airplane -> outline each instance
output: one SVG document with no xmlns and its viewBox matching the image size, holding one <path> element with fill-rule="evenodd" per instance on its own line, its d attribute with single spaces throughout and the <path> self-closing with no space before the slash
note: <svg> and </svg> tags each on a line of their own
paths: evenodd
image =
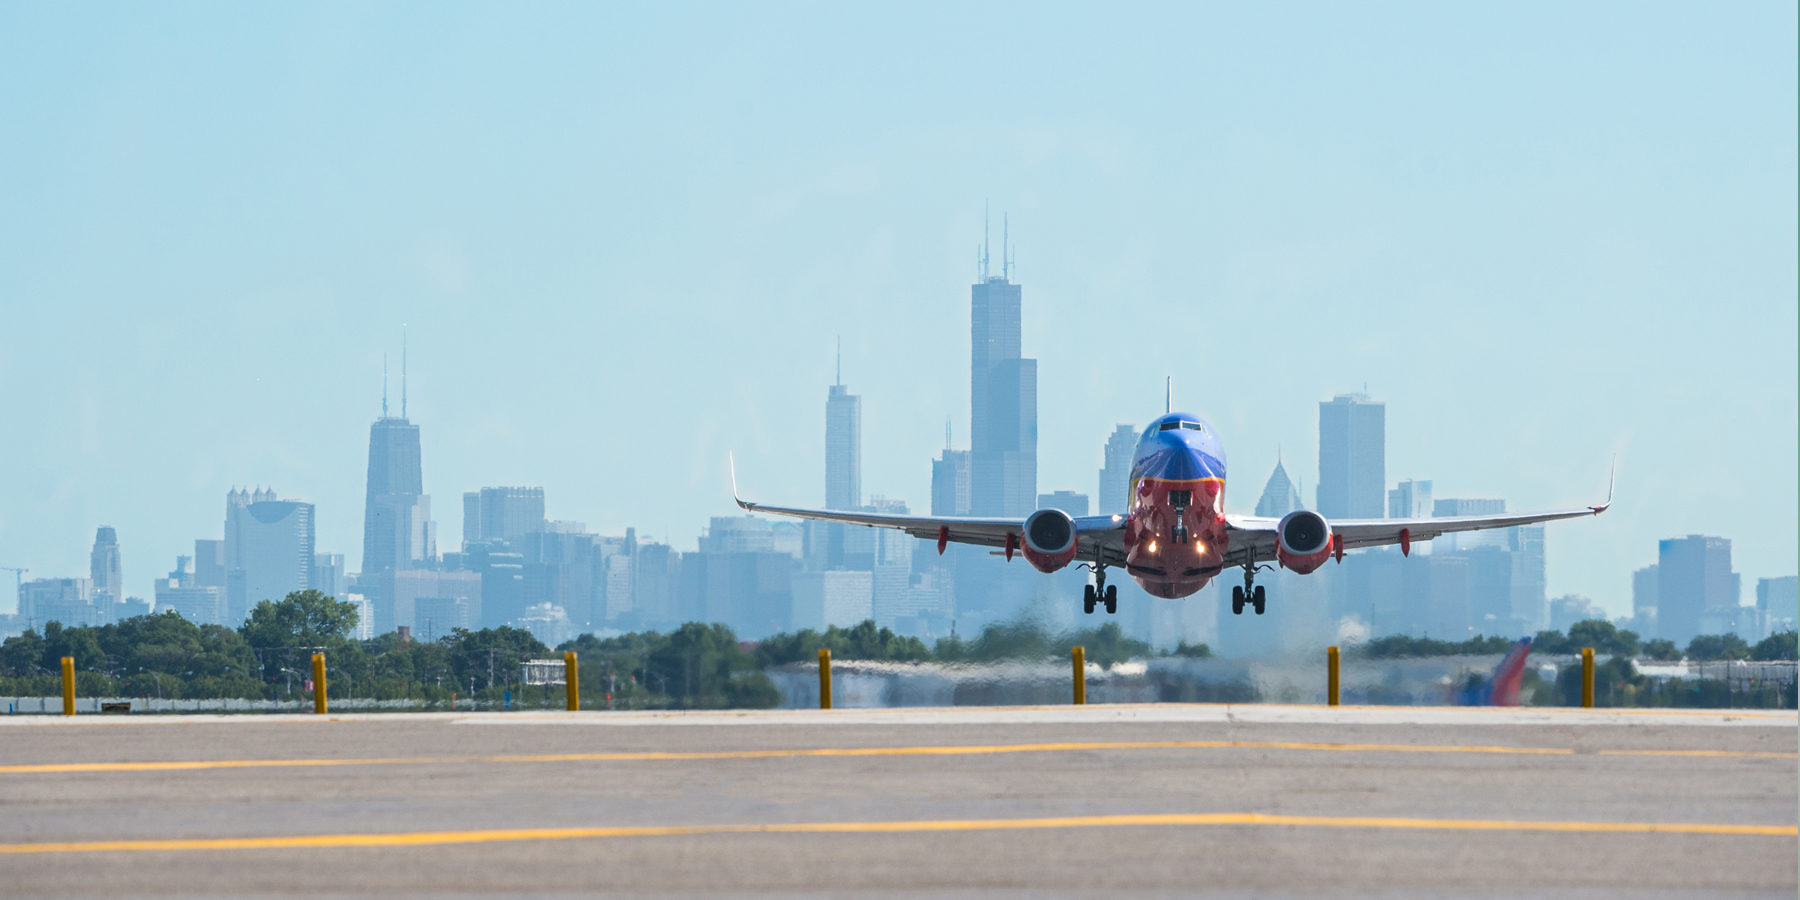
<svg viewBox="0 0 1800 900">
<path fill-rule="evenodd" d="M 1407 519 L 1354 519 L 1331 522 L 1314 510 L 1297 510 L 1279 518 L 1237 515 L 1224 512 L 1225 456 L 1221 438 L 1208 422 L 1193 414 L 1172 411 L 1172 387 L 1164 415 L 1150 422 L 1134 452 L 1130 476 L 1129 510 L 1119 514 L 1073 517 L 1058 509 L 1040 509 L 1022 518 L 934 517 L 786 507 L 746 501 L 738 493 L 734 462 L 732 466 L 732 498 L 743 510 L 798 518 L 895 529 L 935 543 L 941 555 L 950 542 L 1001 548 L 1008 563 L 1017 552 L 1042 573 L 1054 572 L 1073 562 L 1094 572 L 1084 592 L 1084 613 L 1117 612 L 1117 585 L 1107 585 L 1107 568 L 1121 567 L 1152 596 L 1178 600 L 1199 591 L 1228 568 L 1243 567 L 1244 585 L 1232 587 L 1232 612 L 1240 616 L 1248 606 L 1261 616 L 1267 603 L 1264 587 L 1255 584 L 1256 572 L 1279 567 L 1307 575 L 1334 558 L 1341 564 L 1345 550 L 1397 544 L 1408 557 L 1412 544 L 1449 533 L 1512 527 L 1603 513 L 1612 503 L 1610 480 L 1607 500 L 1599 505 L 1549 512 Z"/>
<path fill-rule="evenodd" d="M 1452 699 L 1457 705 L 1500 706 L 1518 706 L 1523 677 L 1532 639 L 1525 636 L 1512 646 L 1486 681 L 1472 685 L 1456 693 Z"/>
</svg>

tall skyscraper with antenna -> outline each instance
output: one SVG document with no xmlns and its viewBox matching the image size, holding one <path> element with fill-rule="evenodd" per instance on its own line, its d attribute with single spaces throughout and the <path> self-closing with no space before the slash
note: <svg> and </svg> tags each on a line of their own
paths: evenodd
<svg viewBox="0 0 1800 900">
<path fill-rule="evenodd" d="M 1003 220 L 1002 274 L 990 275 L 984 217 L 984 241 L 979 256 L 979 281 L 971 287 L 971 514 L 981 516 L 1025 516 L 1035 509 L 1037 494 L 1037 360 L 1021 357 L 1022 286 L 1011 281 L 1012 259 L 1007 223 Z"/>
<path fill-rule="evenodd" d="M 420 429 L 407 419 L 406 374 L 406 352 L 403 340 L 401 415 L 389 416 L 386 367 L 384 363 L 382 414 L 371 426 L 368 461 L 364 535 L 361 574 L 366 578 L 384 571 L 422 567 L 436 557 L 435 527 L 431 520 L 429 501 L 422 488 Z"/>
</svg>

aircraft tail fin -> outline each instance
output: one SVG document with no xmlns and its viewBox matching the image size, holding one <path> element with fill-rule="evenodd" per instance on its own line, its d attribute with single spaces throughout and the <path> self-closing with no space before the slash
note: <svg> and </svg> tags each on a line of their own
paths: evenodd
<svg viewBox="0 0 1800 900">
<path fill-rule="evenodd" d="M 1516 642 L 1499 663 L 1489 678 L 1460 692 L 1456 699 L 1460 705 L 1499 706 L 1519 706 L 1523 675 L 1530 650 L 1531 638 L 1525 637 Z"/>
</svg>

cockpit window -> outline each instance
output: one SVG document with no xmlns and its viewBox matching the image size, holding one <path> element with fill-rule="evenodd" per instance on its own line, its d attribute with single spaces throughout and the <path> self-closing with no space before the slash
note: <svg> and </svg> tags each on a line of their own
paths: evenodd
<svg viewBox="0 0 1800 900">
<path fill-rule="evenodd" d="M 1202 429 L 1200 424 L 1196 422 L 1183 421 L 1179 424 L 1183 428 L 1197 431 Z"/>
<path fill-rule="evenodd" d="M 1180 420 L 1162 422 L 1159 426 L 1158 431 L 1170 431 L 1180 429 L 1203 430 L 1199 422 Z"/>
</svg>

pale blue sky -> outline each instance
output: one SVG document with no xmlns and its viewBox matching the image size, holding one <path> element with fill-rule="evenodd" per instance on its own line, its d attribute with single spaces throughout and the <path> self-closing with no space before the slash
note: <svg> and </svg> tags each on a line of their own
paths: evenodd
<svg viewBox="0 0 1800 900">
<path fill-rule="evenodd" d="M 1040 359 L 1041 488 L 1094 491 L 1101 446 L 1114 425 L 1160 414 L 1163 375 L 1174 374 L 1178 404 L 1213 419 L 1230 457 L 1229 507 L 1247 512 L 1281 449 L 1313 499 L 1317 401 L 1363 385 L 1388 404 L 1388 479 L 1433 478 L 1438 496 L 1504 496 L 1515 509 L 1597 502 L 1611 454 L 1619 454 L 1619 505 L 1609 516 L 1549 526 L 1549 588 L 1629 611 L 1629 571 L 1655 560 L 1656 539 L 1696 532 L 1730 536 L 1744 582 L 1796 571 L 1797 23 L 1794 3 L 1012 6 L 581 5 L 309 4 L 0 7 L 0 367 L 0 565 L 29 565 L 34 577 L 84 574 L 95 526 L 118 527 L 129 593 L 143 595 L 197 536 L 219 536 L 228 487 L 259 484 L 319 504 L 319 545 L 358 565 L 368 422 L 378 413 L 381 357 L 412 335 L 411 403 L 445 550 L 460 536 L 460 492 L 489 484 L 544 485 L 551 516 L 692 544 L 708 516 L 730 514 L 724 455 L 735 448 L 744 488 L 769 501 L 822 501 L 823 404 L 840 333 L 846 383 L 864 399 L 863 489 L 924 506 L 946 415 L 967 442 L 968 296 L 984 200 L 1011 217 L 1025 299 L 1025 352 Z"/>
</svg>

